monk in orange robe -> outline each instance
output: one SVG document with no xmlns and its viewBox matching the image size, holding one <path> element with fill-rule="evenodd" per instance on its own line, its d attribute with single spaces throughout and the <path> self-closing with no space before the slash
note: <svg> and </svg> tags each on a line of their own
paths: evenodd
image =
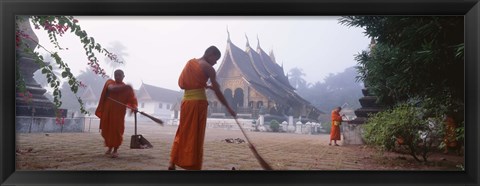
<svg viewBox="0 0 480 186">
<path fill-rule="evenodd" d="M 341 123 L 343 120 L 342 121 L 342 116 L 340 115 L 341 107 L 338 107 L 334 109 L 331 114 L 332 126 L 331 124 L 330 140 L 329 145 L 331 145 L 332 140 L 334 141 L 334 145 L 337 146 L 339 146 L 336 141 L 341 139 L 340 128 Z"/>
<path fill-rule="evenodd" d="M 444 137 L 445 149 L 444 153 L 447 154 L 449 153 L 449 149 L 454 149 L 457 147 L 458 143 L 456 137 L 456 130 L 457 126 L 454 120 L 451 116 L 446 116 L 445 121 L 445 135 Z"/>
<path fill-rule="evenodd" d="M 108 149 L 105 154 L 107 155 L 111 155 L 112 159 L 118 157 L 118 147 L 122 144 L 124 131 L 125 127 L 124 123 L 125 121 L 126 107 L 108 98 L 111 98 L 127 105 L 132 109 L 131 113 L 137 111 L 137 101 L 132 87 L 123 83 L 124 74 L 122 70 L 116 70 L 114 73 L 115 80 L 110 79 L 106 81 L 100 97 L 99 103 L 95 112 L 95 115 L 100 118 L 100 124 L 101 134 L 104 139 L 104 144 Z"/>
<path fill-rule="evenodd" d="M 226 107 L 232 116 L 236 117 L 236 113 L 231 108 L 228 104 L 224 96 L 220 91 L 220 87 L 216 79 L 216 73 L 213 67 L 217 62 L 221 55 L 217 47 L 211 45 L 205 52 L 203 56 L 199 59 L 192 59 L 187 62 L 179 78 L 178 83 L 180 88 L 185 90 L 181 105 L 180 117 L 180 121 L 173 143 L 171 151 L 169 170 L 175 170 L 177 166 L 189 170 L 198 170 L 202 169 L 204 139 L 206 126 L 208 101 L 205 92 L 206 88 L 212 89 L 221 103 Z M 210 78 L 211 86 L 207 86 L 207 82 Z"/>
</svg>

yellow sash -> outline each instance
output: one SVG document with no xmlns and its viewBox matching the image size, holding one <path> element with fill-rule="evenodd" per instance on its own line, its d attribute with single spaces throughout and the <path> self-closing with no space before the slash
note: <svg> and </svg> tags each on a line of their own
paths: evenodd
<svg viewBox="0 0 480 186">
<path fill-rule="evenodd" d="M 199 89 L 185 90 L 185 92 L 183 98 L 183 100 L 207 100 L 206 93 L 205 94 L 205 89 L 201 88 L 203 89 Z"/>
<path fill-rule="evenodd" d="M 341 125 L 341 122 L 337 121 L 333 121 L 335 126 L 337 126 Z"/>
</svg>

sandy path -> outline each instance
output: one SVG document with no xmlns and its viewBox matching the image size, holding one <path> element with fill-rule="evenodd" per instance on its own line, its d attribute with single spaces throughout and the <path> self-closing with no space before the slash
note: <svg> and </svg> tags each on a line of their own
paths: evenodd
<svg viewBox="0 0 480 186">
<path fill-rule="evenodd" d="M 138 132 L 151 142 L 154 148 L 150 149 L 129 149 L 130 137 L 134 132 L 132 123 L 127 123 L 123 143 L 119 151 L 121 157 L 114 159 L 104 155 L 106 149 L 103 145 L 103 140 L 98 132 L 98 125 L 92 124 L 89 133 L 87 125 L 84 133 L 25 133 L 17 134 L 17 170 L 165 170 L 168 165 L 169 155 L 172 141 L 177 128 L 173 126 L 161 127 L 151 122 L 139 123 Z M 329 135 L 307 135 L 280 133 L 256 132 L 248 132 L 249 137 L 257 147 L 260 154 L 277 170 L 459 170 L 456 165 L 463 164 L 464 160 L 462 156 L 435 154 L 430 157 L 431 162 L 427 165 L 416 163 L 410 156 L 392 153 L 383 153 L 369 147 L 357 145 L 353 146 L 328 146 Z M 245 139 L 239 130 L 229 130 L 217 128 L 207 128 L 206 133 L 203 170 L 230 170 L 233 166 L 238 170 L 260 170 L 261 168 L 245 143 L 225 143 L 224 138 L 238 138 Z"/>
</svg>

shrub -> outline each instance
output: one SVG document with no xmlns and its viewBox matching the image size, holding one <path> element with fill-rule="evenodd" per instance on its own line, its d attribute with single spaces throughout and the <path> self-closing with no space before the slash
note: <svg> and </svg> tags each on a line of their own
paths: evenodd
<svg viewBox="0 0 480 186">
<path fill-rule="evenodd" d="M 422 108 L 416 107 L 410 104 L 401 104 L 394 108 L 378 113 L 369 118 L 367 122 L 364 126 L 364 131 L 363 136 L 367 144 L 379 146 L 386 150 L 395 150 L 396 144 L 399 144 L 401 148 L 405 149 L 411 156 L 418 161 L 422 161 L 416 156 L 421 154 L 423 161 L 427 162 L 427 157 L 433 149 L 434 145 L 441 140 L 443 128 L 441 117 L 429 118 L 423 118 L 424 114 L 424 110 Z"/>
<path fill-rule="evenodd" d="M 279 122 L 275 120 L 271 120 L 270 123 L 270 127 L 273 132 L 279 132 L 280 124 Z"/>
<path fill-rule="evenodd" d="M 330 133 L 331 129 L 331 121 L 329 122 L 322 122 L 321 125 L 322 129 L 326 132 L 324 133 Z"/>
</svg>

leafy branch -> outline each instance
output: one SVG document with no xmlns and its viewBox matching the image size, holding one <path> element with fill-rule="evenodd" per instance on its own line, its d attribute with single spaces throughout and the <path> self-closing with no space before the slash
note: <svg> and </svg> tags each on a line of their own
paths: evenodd
<svg viewBox="0 0 480 186">
<path fill-rule="evenodd" d="M 81 29 L 77 19 L 72 16 L 31 16 L 30 19 L 36 30 L 37 29 L 42 29 L 47 31 L 51 43 L 59 50 L 68 50 L 68 48 L 62 48 L 59 43 L 57 38 L 62 36 L 69 30 L 77 36 L 83 45 L 88 62 L 87 63 L 95 74 L 100 75 L 104 78 L 108 78 L 104 69 L 100 67 L 99 61 L 95 55 L 95 52 L 102 53 L 113 61 L 119 63 L 124 63 L 118 60 L 117 56 L 104 48 L 98 43 L 96 43 L 94 37 L 89 37 L 86 31 Z M 36 64 L 40 67 L 42 74 L 45 74 L 48 84 L 53 90 L 54 103 L 57 109 L 62 105 L 61 99 L 60 80 L 54 73 L 52 65 L 44 62 L 43 56 L 36 52 L 30 46 L 26 44 L 26 40 L 32 41 L 37 44 L 37 48 L 41 48 L 49 53 L 61 71 L 61 78 L 66 78 L 71 90 L 75 95 L 81 107 L 81 112 L 87 115 L 88 111 L 84 107 L 82 99 L 76 95 L 79 87 L 86 87 L 82 82 L 78 81 L 72 73 L 67 63 L 65 63 L 57 52 L 53 52 L 47 49 L 31 38 L 30 36 L 19 29 L 18 23 L 24 21 L 20 16 L 17 20 L 16 25 L 17 30 L 16 33 L 17 48 L 22 49 L 25 53 L 33 58 Z M 16 87 L 18 92 L 25 93 L 26 91 L 24 80 L 19 71 L 19 68 L 16 68 L 17 80 Z M 18 66 L 19 62 L 17 57 L 16 65 Z"/>
</svg>

